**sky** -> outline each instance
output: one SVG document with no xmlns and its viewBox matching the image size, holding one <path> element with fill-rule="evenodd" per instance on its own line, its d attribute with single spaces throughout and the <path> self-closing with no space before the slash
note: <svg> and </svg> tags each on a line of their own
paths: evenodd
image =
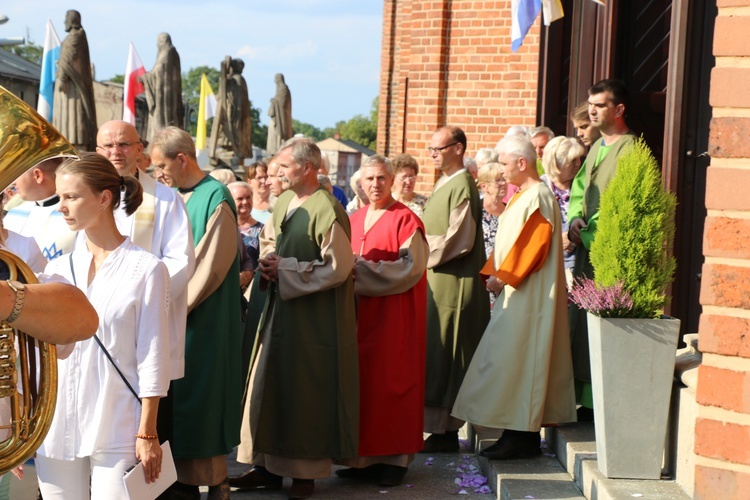
<svg viewBox="0 0 750 500">
<path fill-rule="evenodd" d="M 125 72 L 129 43 L 132 41 L 147 71 L 151 69 L 156 59 L 158 33 L 168 32 L 180 56 L 183 74 L 193 67 L 207 65 L 217 69 L 225 56 L 240 57 L 245 63 L 243 74 L 247 82 L 252 105 L 261 109 L 261 122 L 267 124 L 268 103 L 275 93 L 274 74 L 283 73 L 292 95 L 292 117 L 322 129 L 359 114 L 368 116 L 379 89 L 383 2 L 379 0 L 239 0 L 214 2 L 190 0 L 131 0 L 127 2 L 109 2 L 101 0 L 79 0 L 69 3 L 52 0 L 33 0 L 0 3 L 0 12 L 10 19 L 0 27 L 0 39 L 23 36 L 39 45 L 43 45 L 47 18 L 51 19 L 61 41 L 67 35 L 63 27 L 67 9 L 79 10 L 87 37 L 96 80 L 105 80 Z"/>
</svg>

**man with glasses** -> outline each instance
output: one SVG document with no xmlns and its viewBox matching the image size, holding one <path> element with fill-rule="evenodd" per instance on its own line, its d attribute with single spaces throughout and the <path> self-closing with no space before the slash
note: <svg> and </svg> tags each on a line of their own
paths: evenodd
<svg viewBox="0 0 750 500">
<path fill-rule="evenodd" d="M 131 216 L 127 216 L 122 208 L 116 210 L 115 217 L 118 228 L 122 234 L 128 236 L 134 243 L 162 260 L 169 270 L 170 278 L 170 310 L 172 330 L 170 334 L 171 366 L 171 379 L 181 378 L 184 373 L 184 350 L 187 309 L 187 284 L 195 268 L 195 255 L 187 212 L 181 198 L 171 189 L 157 182 L 150 176 L 138 170 L 138 162 L 143 150 L 143 145 L 134 126 L 125 121 L 116 120 L 103 123 L 97 134 L 97 153 L 109 159 L 122 176 L 128 175 L 135 176 L 143 186 L 143 202 Z M 159 429 L 160 436 L 168 438 L 168 433 Z M 163 404 L 170 400 L 167 395 Z M 78 244 L 83 243 L 79 236 Z M 159 411 L 165 415 L 169 413 Z"/>
<path fill-rule="evenodd" d="M 445 126 L 434 132 L 428 149 L 435 168 L 442 173 L 426 206 L 422 217 L 430 250 L 428 262 L 427 348 L 425 402 L 425 432 L 431 433 L 423 448 L 424 453 L 453 452 L 459 450 L 458 431 L 465 422 L 450 415 L 458 390 L 490 316 L 488 293 L 478 275 L 485 261 L 481 216 L 482 207 L 475 181 L 464 167 L 463 160 L 467 143 L 465 133 L 459 127 Z"/>
</svg>

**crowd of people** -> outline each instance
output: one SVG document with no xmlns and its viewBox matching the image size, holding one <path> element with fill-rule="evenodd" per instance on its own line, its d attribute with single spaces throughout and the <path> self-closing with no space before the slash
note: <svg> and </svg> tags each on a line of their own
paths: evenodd
<svg viewBox="0 0 750 500">
<path fill-rule="evenodd" d="M 435 130 L 428 149 L 438 179 L 429 197 L 414 191 L 421 167 L 412 155 L 365 157 L 353 182 L 353 201 L 327 179 L 330 163 L 311 138 L 291 138 L 269 159 L 252 164 L 241 182 L 229 171 L 207 174 L 198 166 L 193 138 L 175 126 L 155 133 L 146 151 L 133 125 L 122 121 L 107 122 L 98 129 L 95 152 L 65 161 L 51 160 L 35 166 L 15 182 L 23 203 L 7 210 L 0 245 L 23 256 L 41 273 L 69 282 L 85 294 L 99 318 L 93 340 L 80 332 L 59 365 L 59 396 L 52 427 L 36 456 L 40 488 L 43 498 L 124 498 L 122 474 L 139 460 L 150 483 L 161 474 L 163 441 L 169 440 L 178 476 L 163 498 L 198 499 L 200 486 L 209 486 L 209 499 L 229 498 L 230 486 L 246 490 L 282 488 L 284 477 L 293 478 L 288 498 L 308 498 L 314 494 L 314 480 L 335 474 L 343 478 L 394 486 L 402 482 L 416 454 L 458 451 L 458 430 L 466 424 L 504 430 L 499 440 L 479 453 L 496 460 L 539 456 L 541 427 L 592 418 L 585 316 L 567 302 L 566 285 L 576 276 L 592 276 L 588 250 L 595 234 L 600 194 L 614 175 L 617 155 L 634 139 L 625 122 L 626 89 L 618 80 L 604 80 L 591 87 L 588 100 L 570 115 L 578 137 L 556 137 L 548 127 L 512 127 L 494 148 L 482 148 L 471 158 L 463 129 L 448 125 Z M 252 466 L 240 476 L 228 478 L 226 456 L 236 446 L 238 461 Z M 148 156 L 154 177 L 138 167 Z"/>
</svg>

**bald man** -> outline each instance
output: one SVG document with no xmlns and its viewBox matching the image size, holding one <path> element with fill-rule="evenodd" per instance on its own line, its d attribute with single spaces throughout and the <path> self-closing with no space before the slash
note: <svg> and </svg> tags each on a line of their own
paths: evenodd
<svg viewBox="0 0 750 500">
<path fill-rule="evenodd" d="M 136 244 L 162 260 L 169 270 L 171 291 L 171 324 L 174 328 L 170 334 L 171 364 L 170 373 L 173 380 L 184 376 L 184 351 L 187 310 L 187 284 L 195 268 L 195 257 L 190 226 L 184 203 L 175 191 L 157 182 L 149 176 L 138 170 L 138 161 L 143 151 L 143 146 L 135 127 L 124 121 L 115 120 L 104 123 L 98 130 L 96 151 L 110 160 L 121 175 L 131 175 L 137 177 L 144 189 L 144 200 L 134 214 L 127 216 L 121 208 L 115 214 L 118 229 Z"/>
</svg>

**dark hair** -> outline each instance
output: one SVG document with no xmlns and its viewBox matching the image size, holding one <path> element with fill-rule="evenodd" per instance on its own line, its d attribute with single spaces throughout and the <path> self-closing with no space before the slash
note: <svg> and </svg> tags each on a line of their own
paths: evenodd
<svg viewBox="0 0 750 500">
<path fill-rule="evenodd" d="M 120 206 L 120 193 L 124 191 L 124 209 L 127 215 L 132 215 L 142 202 L 143 198 L 143 189 L 138 180 L 133 175 L 120 176 L 116 169 L 108 159 L 96 153 L 80 153 L 80 159 L 68 159 L 57 169 L 56 174 L 61 175 L 69 174 L 79 176 L 86 185 L 96 193 L 109 191 L 112 195 L 111 211 Z"/>
<path fill-rule="evenodd" d="M 396 156 L 391 159 L 392 166 L 394 175 L 398 174 L 402 169 L 409 168 L 414 169 L 415 175 L 419 175 L 419 166 L 417 161 L 410 154 L 404 153 Z"/>
<path fill-rule="evenodd" d="M 462 144 L 464 152 L 466 151 L 467 147 L 467 141 L 466 136 L 463 130 L 456 126 L 447 125 L 442 129 L 448 130 L 451 135 L 451 139 L 455 142 Z"/>
<path fill-rule="evenodd" d="M 622 80 L 614 79 L 605 79 L 598 82 L 591 87 L 588 92 L 589 96 L 595 95 L 607 92 L 611 93 L 612 101 L 615 105 L 623 104 L 627 109 L 628 92 L 627 88 Z"/>
</svg>

